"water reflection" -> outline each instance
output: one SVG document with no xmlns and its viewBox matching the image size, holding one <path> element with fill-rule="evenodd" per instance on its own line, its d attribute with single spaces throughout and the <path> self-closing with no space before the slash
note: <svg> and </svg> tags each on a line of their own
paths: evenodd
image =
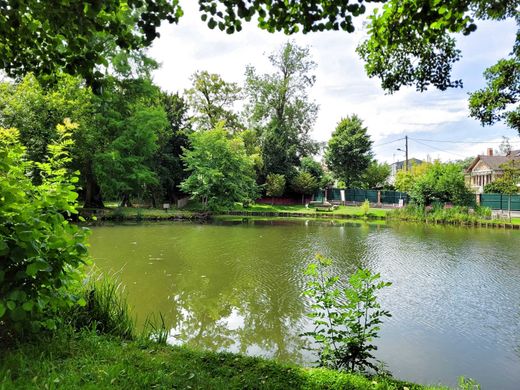
<svg viewBox="0 0 520 390">
<path fill-rule="evenodd" d="M 486 388 L 515 389 L 520 380 L 519 334 L 520 270 L 520 232 L 404 224 L 387 227 L 360 223 L 265 221 L 241 220 L 204 225 L 182 223 L 126 226 L 106 226 L 95 228 L 91 241 L 96 264 L 104 270 L 121 270 L 121 277 L 128 288 L 129 298 L 142 323 L 148 314 L 161 312 L 171 330 L 170 341 L 213 350 L 226 350 L 273 357 L 285 361 L 310 363 L 316 358 L 304 350 L 304 341 L 298 336 L 309 324 L 305 317 L 306 303 L 301 294 L 304 284 L 302 271 L 318 252 L 334 259 L 335 271 L 345 277 L 360 265 L 368 266 L 394 284 L 381 294 L 383 306 L 394 315 L 382 327 L 378 358 L 385 361 L 396 376 L 425 383 L 443 383 L 454 386 L 459 375 L 474 377 Z"/>
</svg>

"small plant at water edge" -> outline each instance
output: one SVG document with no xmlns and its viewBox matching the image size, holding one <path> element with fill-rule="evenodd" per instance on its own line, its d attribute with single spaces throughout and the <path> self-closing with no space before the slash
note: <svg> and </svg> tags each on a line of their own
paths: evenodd
<svg viewBox="0 0 520 390">
<path fill-rule="evenodd" d="M 365 200 L 361 206 L 361 209 L 364 217 L 367 218 L 369 213 L 370 205 L 369 201 L 370 200 L 366 199 Z"/>
<path fill-rule="evenodd" d="M 381 309 L 376 296 L 378 290 L 391 285 L 391 283 L 379 281 L 380 274 L 373 274 L 369 269 L 359 269 L 350 276 L 347 287 L 340 286 L 340 277 L 329 275 L 326 271 L 333 261 L 317 254 L 317 262 L 310 264 L 305 272 L 309 279 L 305 293 L 312 300 L 311 311 L 307 316 L 313 320 L 314 330 L 302 335 L 312 337 L 318 346 L 319 358 L 318 365 L 330 368 L 351 371 L 364 371 L 371 369 L 377 372 L 378 368 L 372 352 L 378 348 L 371 342 L 378 337 L 379 327 L 385 317 L 391 317 L 389 312 Z"/>
</svg>

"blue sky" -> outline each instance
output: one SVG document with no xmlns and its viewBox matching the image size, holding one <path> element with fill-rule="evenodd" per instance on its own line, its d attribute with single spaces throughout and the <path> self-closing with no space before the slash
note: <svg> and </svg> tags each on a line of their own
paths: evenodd
<svg viewBox="0 0 520 390">
<path fill-rule="evenodd" d="M 355 48 L 365 35 L 362 25 L 363 17 L 359 18 L 357 31 L 351 35 L 345 32 L 325 32 L 304 35 L 300 34 L 289 37 L 281 33 L 271 34 L 257 28 L 254 23 L 247 24 L 242 32 L 231 35 L 215 30 L 209 30 L 201 20 L 196 1 L 180 1 L 186 13 L 177 25 L 166 25 L 160 28 L 161 38 L 157 39 L 150 51 L 150 55 L 162 63 L 162 67 L 154 73 L 154 79 L 162 88 L 172 92 L 181 91 L 190 87 L 190 77 L 197 69 L 219 74 L 227 81 L 243 84 L 245 67 L 250 64 L 256 67 L 259 72 L 271 72 L 267 56 L 290 38 L 300 45 L 309 47 L 313 58 L 318 66 L 315 72 L 317 80 L 309 95 L 321 106 L 313 137 L 319 141 L 327 141 L 339 120 L 343 117 L 355 113 L 363 119 L 374 142 L 374 150 L 377 160 L 391 162 L 403 159 L 404 155 L 395 149 L 404 147 L 404 141 L 390 142 L 408 135 L 410 156 L 422 159 L 427 157 L 454 160 L 482 153 L 489 147 L 497 148 L 503 136 L 509 137 L 513 147 L 520 149 L 520 139 L 517 133 L 500 124 L 483 128 L 475 120 L 468 118 L 467 99 L 468 93 L 485 85 L 482 75 L 483 70 L 511 52 L 517 28 L 513 21 L 493 22 L 480 22 L 478 30 L 468 37 L 456 36 L 464 58 L 454 66 L 453 78 L 462 78 L 465 88 L 443 91 L 432 90 L 420 93 L 413 88 L 406 88 L 392 95 L 386 95 L 380 87 L 378 79 L 369 79 L 364 72 L 363 63 L 355 52 Z M 422 140 L 457 141 L 462 143 L 434 142 Z"/>
</svg>

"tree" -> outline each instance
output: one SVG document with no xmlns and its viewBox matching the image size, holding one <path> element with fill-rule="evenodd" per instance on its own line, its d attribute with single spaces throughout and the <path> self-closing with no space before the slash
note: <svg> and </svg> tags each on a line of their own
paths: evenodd
<svg viewBox="0 0 520 390">
<path fill-rule="evenodd" d="M 321 183 L 325 174 L 323 168 L 320 163 L 316 161 L 311 157 L 303 157 L 301 160 L 301 169 L 302 171 L 310 173 L 313 177 L 315 177 L 318 183 Z"/>
<path fill-rule="evenodd" d="M 484 74 L 487 84 L 485 88 L 476 91 L 470 94 L 469 102 L 470 116 L 480 121 L 483 126 L 490 125 L 500 121 L 505 121 L 508 126 L 516 130 L 520 135 L 520 107 L 518 103 L 520 102 L 520 40 L 514 54 L 510 59 L 502 59 L 496 64 L 485 70 Z"/>
<path fill-rule="evenodd" d="M 151 166 L 151 158 L 157 150 L 157 133 L 165 129 L 168 124 L 164 110 L 154 107 L 139 106 L 134 108 L 132 116 L 125 121 L 119 135 L 108 145 L 107 150 L 96 155 L 94 159 L 94 169 L 102 190 L 105 196 L 122 199 L 121 206 L 130 206 L 130 196 L 142 197 L 148 190 L 148 186 L 158 185 L 158 179 Z"/>
<path fill-rule="evenodd" d="M 149 46 L 158 35 L 157 29 L 163 19 L 171 23 L 177 22 L 182 13 L 177 1 L 157 0 L 135 0 L 123 1 L 117 0 L 61 2 L 48 3 L 35 0 L 21 2 L 16 0 L 5 0 L 0 5 L 0 56 L 2 60 L 2 68 L 12 77 L 22 76 L 29 72 L 33 72 L 39 76 L 54 76 L 62 71 L 74 75 L 81 75 L 90 85 L 94 85 L 104 76 L 97 68 L 101 65 L 108 65 L 105 45 L 114 43 L 123 50 L 134 51 Z"/>
<path fill-rule="evenodd" d="M 213 129 L 219 122 L 224 121 L 226 128 L 233 132 L 237 132 L 243 128 L 238 118 L 237 114 L 233 112 L 233 107 L 235 103 L 241 99 L 241 88 L 235 83 L 229 83 L 225 81 L 217 74 L 211 74 L 206 71 L 194 73 L 192 77 L 193 87 L 185 92 L 190 108 L 194 112 L 193 119 L 196 128 L 203 130 Z"/>
<path fill-rule="evenodd" d="M 186 170 L 189 175 L 180 185 L 182 190 L 190 195 L 194 199 L 199 199 L 205 209 L 215 210 L 220 207 L 232 206 L 234 202 L 247 202 L 255 199 L 257 194 L 257 188 L 255 180 L 253 165 L 253 159 L 246 154 L 242 140 L 238 138 L 229 139 L 223 123 L 219 123 L 215 129 L 202 132 L 195 132 L 190 135 L 191 149 L 184 149 L 183 160 L 186 165 Z"/>
<path fill-rule="evenodd" d="M 345 182 L 348 189 L 357 182 L 363 175 L 372 160 L 372 155 L 371 148 L 372 142 L 367 132 L 367 128 L 363 126 L 362 120 L 356 115 L 351 116 L 341 120 L 338 124 L 329 141 L 325 154 L 325 161 L 330 171 L 339 179 Z"/>
<path fill-rule="evenodd" d="M 409 193 L 412 201 L 417 204 L 422 206 L 429 205 L 436 201 L 444 203 L 453 203 L 454 205 L 467 206 L 474 203 L 474 196 L 467 187 L 465 182 L 464 175 L 460 170 L 457 164 L 450 163 L 444 164 L 437 161 L 427 166 L 426 170 L 422 175 L 417 177 L 411 188 Z"/>
<path fill-rule="evenodd" d="M 425 91 L 430 84 L 441 90 L 453 87 L 462 87 L 462 80 L 451 80 L 452 65 L 461 58 L 461 53 L 456 47 L 456 41 L 452 34 L 459 33 L 467 35 L 476 30 L 476 20 L 501 20 L 512 17 L 518 18 L 519 0 L 504 0 L 492 1 L 476 0 L 460 1 L 456 0 L 438 1 L 390 0 L 383 6 L 382 11 L 377 10 L 369 17 L 368 30 L 369 38 L 358 47 L 357 51 L 366 63 L 365 68 L 369 77 L 379 76 L 383 88 L 390 92 L 398 91 L 401 87 L 414 85 L 418 91 Z"/>
<path fill-rule="evenodd" d="M 503 175 L 492 182 L 487 184 L 484 188 L 484 193 L 497 193 L 509 195 L 518 194 L 520 191 L 519 185 L 520 183 L 520 164 L 514 160 L 510 160 L 510 161 L 501 165 L 500 167 L 503 171 Z"/>
<path fill-rule="evenodd" d="M 71 132 L 77 126 L 67 121 L 57 128 L 57 138 L 48 148 L 49 159 L 43 163 L 33 162 L 27 158 L 26 149 L 20 143 L 17 130 L 0 128 L 0 191 L 2 198 L 0 205 L 0 319 L 2 326 L 1 332 L 36 330 L 43 328 L 55 329 L 62 310 L 83 302 L 74 294 L 82 280 L 81 266 L 89 262 L 86 245 L 87 230 L 67 220 L 77 213 L 77 194 L 74 190 L 77 177 L 65 167 L 70 163 Z M 42 182 L 34 184 L 31 176 L 37 166 Z"/>
<path fill-rule="evenodd" d="M 161 93 L 161 102 L 166 113 L 168 122 L 168 126 L 163 129 L 159 129 L 157 143 L 158 147 L 152 159 L 152 167 L 158 178 L 160 186 L 158 190 L 162 196 L 169 201 L 175 201 L 182 193 L 178 185 L 186 178 L 185 167 L 181 157 L 184 148 L 189 148 L 189 135 L 192 131 L 189 125 L 187 117 L 187 104 L 183 97 L 178 94 Z M 151 199 L 155 202 L 155 196 Z"/>
<path fill-rule="evenodd" d="M 29 74 L 16 83 L 6 81 L 0 84 L 0 126 L 7 128 L 17 128 L 19 132 L 19 140 L 26 148 L 26 152 L 30 160 L 38 162 L 45 162 L 49 145 L 59 137 L 55 127 L 63 122 L 64 118 L 68 118 L 79 125 L 73 132 L 73 136 L 76 140 L 74 156 L 76 160 L 78 150 L 81 146 L 77 141 L 76 137 L 80 137 L 80 133 L 89 127 L 89 121 L 93 115 L 92 104 L 92 92 L 83 87 L 81 79 L 62 74 L 56 77 L 56 83 L 52 89 L 44 88 L 34 75 Z"/>
<path fill-rule="evenodd" d="M 275 174 L 268 174 L 265 185 L 266 191 L 266 195 L 272 197 L 272 198 L 280 196 L 284 194 L 286 183 L 285 177 L 283 175 Z M 273 205 L 273 198 L 272 203 Z"/>
<path fill-rule="evenodd" d="M 401 170 L 397 172 L 395 182 L 395 188 L 399 191 L 403 192 L 407 192 L 411 191 L 415 183 L 419 177 L 421 177 L 429 170 L 431 163 L 427 162 L 422 163 L 417 165 L 413 163 L 411 169 L 407 170 Z M 457 162 L 456 164 L 460 166 Z"/>
<path fill-rule="evenodd" d="M 297 193 L 302 195 L 302 204 L 304 204 L 305 199 L 305 195 L 311 195 L 319 188 L 319 184 L 317 180 L 314 176 L 307 172 L 301 170 L 294 178 L 291 183 L 292 189 Z"/>
<path fill-rule="evenodd" d="M 318 107 L 314 102 L 309 101 L 308 89 L 314 85 L 315 77 L 311 73 L 317 65 L 310 58 L 308 48 L 302 48 L 291 42 L 287 42 L 276 52 L 269 56 L 270 63 L 275 69 L 275 73 L 270 74 L 258 75 L 254 67 L 250 66 L 246 69 L 246 85 L 245 90 L 248 100 L 246 111 L 250 120 L 250 128 L 257 130 L 262 148 L 262 155 L 264 163 L 265 174 L 273 173 L 284 174 L 288 179 L 292 174 L 293 167 L 299 165 L 300 158 L 311 155 L 317 152 L 319 146 L 309 136 L 316 119 Z"/>
<path fill-rule="evenodd" d="M 366 170 L 360 179 L 361 188 L 372 189 L 378 189 L 383 188 L 386 184 L 391 172 L 390 166 L 385 163 L 379 163 L 375 160 L 372 160 Z"/>
</svg>

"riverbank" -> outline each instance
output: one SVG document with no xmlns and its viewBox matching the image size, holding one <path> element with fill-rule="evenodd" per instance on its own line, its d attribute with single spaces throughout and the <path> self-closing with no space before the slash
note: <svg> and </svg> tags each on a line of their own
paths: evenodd
<svg viewBox="0 0 520 390">
<path fill-rule="evenodd" d="M 46 336 L 37 341 L 26 342 L 8 350 L 3 350 L 0 359 L 0 388 L 5 389 L 15 388 L 34 389 L 110 388 L 117 389 L 145 388 L 220 389 L 360 389 L 447 389 L 443 387 L 428 387 L 384 377 L 367 378 L 361 375 L 344 373 L 323 369 L 307 369 L 297 366 L 280 364 L 273 361 L 228 353 L 201 352 L 180 347 L 164 345 L 149 341 L 124 341 L 119 338 L 99 335 L 91 331 L 61 331 L 53 336 Z"/>
<path fill-rule="evenodd" d="M 232 216 L 278 218 L 304 218 L 323 219 L 354 220 L 358 221 L 363 220 L 382 223 L 386 221 L 399 221 L 432 224 L 454 225 L 472 227 L 511 229 L 520 229 L 520 218 L 514 218 L 510 220 L 497 220 L 481 218 L 477 216 L 467 215 L 451 217 L 447 216 L 432 216 L 403 213 L 398 209 L 370 208 L 366 214 L 362 207 L 354 206 L 340 206 L 331 211 L 317 211 L 313 208 L 307 208 L 303 206 L 288 206 L 257 204 L 245 208 L 237 204 L 234 209 L 210 213 L 195 209 L 173 209 L 167 210 L 144 208 L 118 208 L 96 209 L 84 209 L 81 214 L 89 219 L 94 215 L 101 221 L 191 221 L 206 221 L 213 217 Z"/>
</svg>

